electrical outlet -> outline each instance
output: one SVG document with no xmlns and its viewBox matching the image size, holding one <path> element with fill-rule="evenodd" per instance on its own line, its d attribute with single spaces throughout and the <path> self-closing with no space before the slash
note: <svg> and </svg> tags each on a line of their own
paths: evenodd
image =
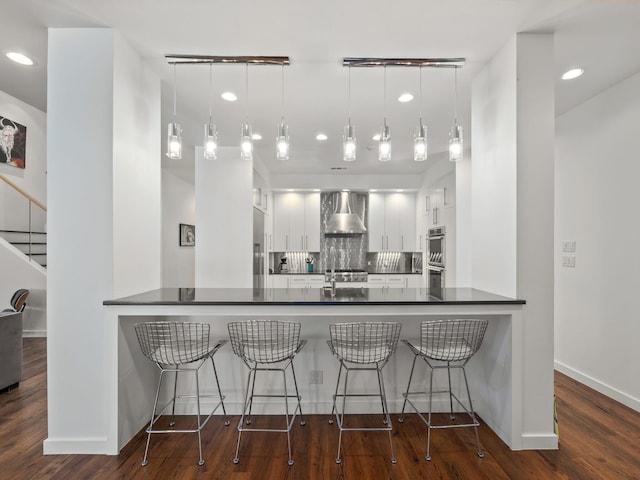
<svg viewBox="0 0 640 480">
<path fill-rule="evenodd" d="M 574 241 L 566 241 L 562 242 L 562 252 L 568 252 L 572 253 L 576 251 L 576 242 Z"/>
<path fill-rule="evenodd" d="M 575 257 L 573 256 L 563 256 L 562 259 L 562 266 L 565 267 L 575 267 Z"/>
<path fill-rule="evenodd" d="M 323 384 L 323 371 L 321 370 L 314 370 L 310 371 L 310 384 Z"/>
</svg>

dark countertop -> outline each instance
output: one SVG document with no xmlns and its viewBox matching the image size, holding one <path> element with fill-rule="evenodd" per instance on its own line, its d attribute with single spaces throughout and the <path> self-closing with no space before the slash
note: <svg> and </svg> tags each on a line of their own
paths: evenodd
<svg viewBox="0 0 640 480">
<path fill-rule="evenodd" d="M 142 306 L 157 305 L 331 305 L 335 304 L 372 305 L 475 305 L 526 304 L 524 300 L 514 299 L 471 288 L 451 288 L 443 289 L 440 295 L 423 288 L 337 288 L 333 297 L 329 289 L 315 288 L 261 289 L 163 288 L 113 300 L 105 300 L 102 305 L 138 305 Z"/>
<path fill-rule="evenodd" d="M 269 273 L 271 275 L 324 275 L 326 272 L 316 271 L 312 272 L 298 271 L 288 271 L 284 272 L 278 271 L 274 271 Z M 405 272 L 391 272 L 387 271 L 383 272 L 375 272 L 369 271 L 368 274 L 371 275 L 422 275 L 422 272 L 409 271 Z"/>
</svg>

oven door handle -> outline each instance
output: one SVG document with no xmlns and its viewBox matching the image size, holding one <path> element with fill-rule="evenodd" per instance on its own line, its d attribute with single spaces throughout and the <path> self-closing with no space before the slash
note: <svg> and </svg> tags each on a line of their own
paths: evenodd
<svg viewBox="0 0 640 480">
<path fill-rule="evenodd" d="M 435 271 L 437 272 L 441 272 L 445 270 L 444 266 L 428 265 L 427 266 L 427 270 Z"/>
</svg>

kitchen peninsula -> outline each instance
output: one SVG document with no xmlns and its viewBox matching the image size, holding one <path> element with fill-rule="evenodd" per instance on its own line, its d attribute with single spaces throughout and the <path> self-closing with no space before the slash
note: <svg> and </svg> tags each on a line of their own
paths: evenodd
<svg viewBox="0 0 640 480">
<path fill-rule="evenodd" d="M 302 335 L 309 343 L 298 355 L 296 362 L 303 411 L 308 414 L 329 414 L 338 367 L 326 346 L 329 323 L 349 321 L 398 321 L 402 323 L 401 338 L 418 338 L 420 321 L 432 318 L 488 318 L 489 326 L 482 348 L 467 367 L 476 409 L 483 420 L 514 450 L 534 448 L 558 448 L 550 418 L 547 431 L 543 428 L 535 432 L 536 444 L 527 441 L 530 432 L 523 431 L 523 425 L 531 422 L 523 394 L 523 382 L 537 382 L 536 378 L 525 378 L 523 357 L 525 302 L 469 288 L 444 289 L 437 296 L 425 289 L 351 288 L 331 290 L 322 288 L 258 289 L 165 288 L 104 302 L 109 312 L 111 332 L 118 341 L 112 350 L 116 367 L 111 400 L 118 407 L 112 410 L 110 443 L 115 454 L 145 425 L 154 393 L 155 367 L 142 357 L 134 332 L 135 323 L 152 320 L 180 320 L 203 321 L 211 323 L 211 334 L 216 338 L 228 338 L 226 325 L 229 321 L 260 318 L 275 318 L 302 322 Z M 230 414 L 239 413 L 245 381 L 244 369 L 226 346 L 216 354 L 221 385 Z M 401 344 L 386 369 L 385 381 L 391 411 L 399 413 L 412 359 L 411 352 Z M 379 403 L 364 401 L 354 408 L 363 413 L 379 411 Z M 255 413 L 277 413 L 266 403 L 254 406 Z M 311 383 L 311 371 L 319 379 L 319 383 Z M 189 412 L 189 405 L 182 405 L 182 412 Z"/>
</svg>

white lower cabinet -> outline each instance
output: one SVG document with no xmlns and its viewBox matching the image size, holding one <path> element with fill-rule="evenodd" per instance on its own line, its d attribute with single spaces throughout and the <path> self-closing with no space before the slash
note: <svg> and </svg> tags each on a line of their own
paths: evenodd
<svg viewBox="0 0 640 480">
<path fill-rule="evenodd" d="M 289 286 L 291 288 L 322 288 L 324 285 L 324 275 L 289 275 L 290 279 Z"/>
<path fill-rule="evenodd" d="M 276 274 L 278 275 L 271 275 L 271 287 L 274 288 L 289 288 L 289 286 L 290 276 L 288 275 Z"/>
<path fill-rule="evenodd" d="M 392 274 L 368 274 L 368 287 L 375 288 L 419 288 L 421 283 L 420 281 L 421 277 L 420 275 Z"/>
</svg>

